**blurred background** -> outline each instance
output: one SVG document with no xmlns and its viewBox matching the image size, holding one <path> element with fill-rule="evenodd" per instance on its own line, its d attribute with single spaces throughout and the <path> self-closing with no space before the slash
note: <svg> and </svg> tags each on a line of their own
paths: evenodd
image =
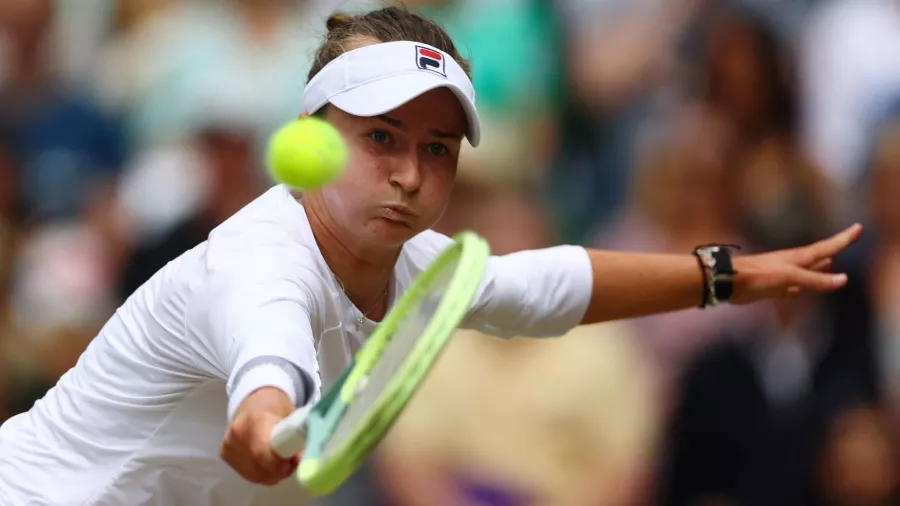
<svg viewBox="0 0 900 506">
<path fill-rule="evenodd" d="M 738 308 L 699 309 L 575 329 L 562 339 L 502 341 L 461 331 L 422 391 L 368 465 L 326 504 L 404 506 L 792 505 L 883 506 L 900 504 L 900 190 L 900 0 L 406 0 L 406 5 L 442 23 L 472 63 L 484 128 L 482 148 L 464 151 L 452 205 L 438 228 L 445 233 L 471 228 L 488 238 L 497 254 L 562 243 L 638 251 L 683 252 L 712 241 L 741 244 L 745 253 L 801 245 L 862 219 L 868 228 L 864 240 L 838 259 L 838 268 L 851 274 L 851 285 L 839 293 Z M 212 228 L 272 185 L 261 163 L 264 141 L 276 126 L 297 116 L 307 71 L 328 15 L 337 9 L 352 13 L 385 3 L 320 0 L 0 0 L 0 421 L 30 407 L 70 366 L 123 299 L 165 263 L 203 240 Z"/>
</svg>

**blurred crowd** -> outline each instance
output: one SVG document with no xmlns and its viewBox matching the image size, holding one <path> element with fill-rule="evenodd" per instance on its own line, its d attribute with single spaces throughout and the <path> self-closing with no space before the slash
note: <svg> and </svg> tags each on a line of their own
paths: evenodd
<svg viewBox="0 0 900 506">
<path fill-rule="evenodd" d="M 426 385 L 368 465 L 326 504 L 405 506 L 612 506 L 660 504 L 666 506 L 884 506 L 900 504 L 900 102 L 900 0 L 406 0 L 404 4 L 442 23 L 471 62 L 483 127 L 482 147 L 463 150 L 457 188 L 439 231 L 471 229 L 484 235 L 498 254 L 562 243 L 638 251 L 685 253 L 708 242 L 736 243 L 749 252 L 804 245 L 860 219 L 868 227 L 864 240 L 837 259 L 836 268 L 851 274 L 851 284 L 839 293 L 740 307 L 689 310 L 623 322 L 580 327 L 560 339 L 503 341 L 461 330 Z M 69 368 L 113 311 L 156 270 L 205 238 L 209 231 L 272 184 L 260 156 L 271 130 L 297 116 L 307 71 L 329 13 L 378 7 L 390 1 L 311 0 L 0 0 L 0 421 L 28 408 Z"/>
</svg>

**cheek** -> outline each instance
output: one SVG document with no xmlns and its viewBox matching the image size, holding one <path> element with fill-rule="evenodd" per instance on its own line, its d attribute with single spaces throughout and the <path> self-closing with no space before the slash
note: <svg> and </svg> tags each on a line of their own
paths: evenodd
<svg viewBox="0 0 900 506">
<path fill-rule="evenodd" d="M 372 200 L 378 188 L 377 180 L 379 172 L 377 166 L 370 165 L 371 160 L 356 156 L 351 152 L 350 160 L 344 174 L 336 181 L 323 190 L 323 194 L 331 212 L 343 218 L 351 218 L 363 212 L 367 204 Z"/>
<path fill-rule="evenodd" d="M 386 172 L 380 166 L 378 156 L 372 153 L 364 146 L 350 146 L 349 160 L 345 173 L 338 182 L 343 188 L 350 191 L 349 195 L 354 195 L 358 198 L 377 192 L 379 185 L 383 183 L 386 177 Z"/>
<path fill-rule="evenodd" d="M 455 165 L 451 168 L 447 167 L 433 167 L 429 169 L 428 176 L 423 185 L 421 190 L 420 203 L 430 216 L 437 218 L 444 210 L 448 202 L 454 185 L 456 172 Z"/>
</svg>

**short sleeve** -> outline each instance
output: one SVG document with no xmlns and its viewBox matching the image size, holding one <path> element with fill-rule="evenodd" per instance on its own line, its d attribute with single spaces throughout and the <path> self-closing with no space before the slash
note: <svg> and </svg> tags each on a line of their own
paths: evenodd
<svg viewBox="0 0 900 506">
<path fill-rule="evenodd" d="M 593 271 L 586 250 L 579 246 L 558 246 L 549 248 L 530 250 L 489 258 L 483 279 L 470 311 L 463 323 L 462 327 L 501 337 L 549 337 L 560 336 L 581 323 L 589 305 L 593 288 Z M 426 268 L 440 253 L 452 244 L 452 240 L 444 235 L 429 231 L 416 237 L 404 251 L 407 255 L 406 264 L 412 266 L 407 274 L 413 278 Z"/>
<path fill-rule="evenodd" d="M 585 249 L 579 246 L 557 246 L 549 248 L 530 250 L 490 258 L 482 284 L 471 311 L 464 323 L 465 327 L 500 337 L 554 337 L 562 335 L 581 323 L 589 305 L 593 288 L 593 273 L 590 260 Z"/>
</svg>

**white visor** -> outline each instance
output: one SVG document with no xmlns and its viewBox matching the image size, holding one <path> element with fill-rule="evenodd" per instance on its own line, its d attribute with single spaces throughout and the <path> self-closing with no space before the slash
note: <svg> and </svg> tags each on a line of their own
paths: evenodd
<svg viewBox="0 0 900 506">
<path fill-rule="evenodd" d="M 313 114 L 329 103 L 351 115 L 369 117 L 384 114 L 435 88 L 447 87 L 455 94 L 467 115 L 468 125 L 466 136 L 473 147 L 478 145 L 480 137 L 480 126 L 475 104 L 475 93 L 471 81 L 456 61 L 446 53 L 426 44 L 408 41 L 401 41 L 369 45 L 347 52 L 325 65 L 306 86 L 302 102 L 303 113 Z"/>
</svg>

